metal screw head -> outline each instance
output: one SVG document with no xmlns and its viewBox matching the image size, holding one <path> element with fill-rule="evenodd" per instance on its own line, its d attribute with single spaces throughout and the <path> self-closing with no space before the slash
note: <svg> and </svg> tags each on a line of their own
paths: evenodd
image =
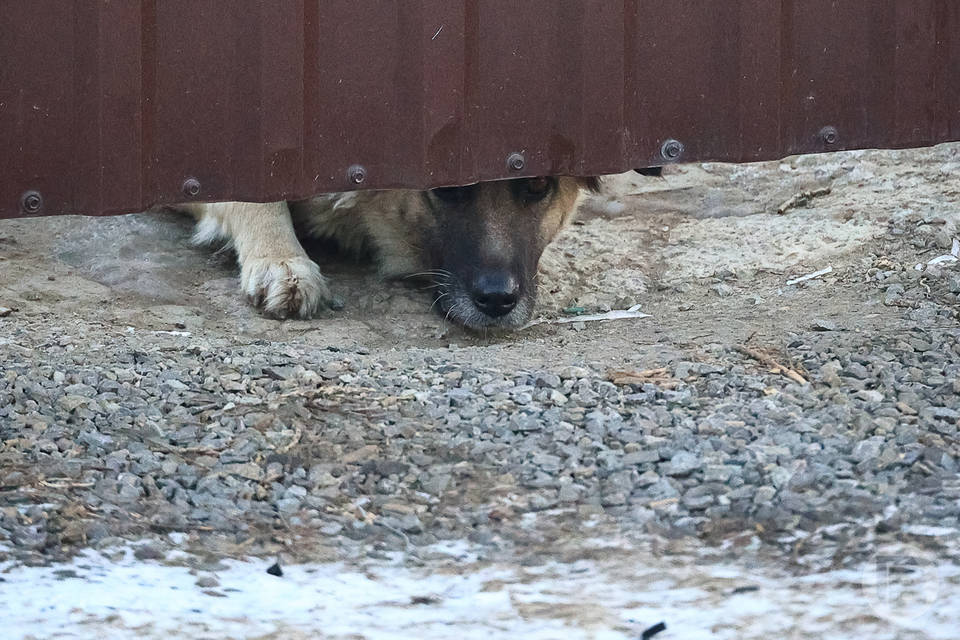
<svg viewBox="0 0 960 640">
<path fill-rule="evenodd" d="M 678 160 L 682 155 L 684 151 L 684 145 L 676 139 L 668 139 L 662 143 L 660 152 L 663 159 L 670 161 Z"/>
<path fill-rule="evenodd" d="M 821 130 L 819 135 L 821 140 L 828 145 L 833 145 L 838 142 L 839 136 L 837 129 L 832 126 L 826 126 Z"/>
<path fill-rule="evenodd" d="M 192 177 L 185 180 L 182 185 L 182 190 L 183 194 L 189 197 L 194 197 L 200 194 L 201 188 L 200 182 L 195 178 Z"/>
<path fill-rule="evenodd" d="M 347 171 L 347 177 L 350 182 L 354 184 L 361 184 L 366 180 L 367 172 L 365 168 L 361 165 L 351 165 Z"/>
<path fill-rule="evenodd" d="M 523 154 L 518 152 L 513 152 L 507 158 L 507 166 L 510 171 L 522 171 L 525 166 L 525 158 Z"/>
<path fill-rule="evenodd" d="M 38 192 L 30 189 L 22 194 L 20 203 L 22 211 L 26 213 L 37 213 L 42 209 L 43 201 L 41 194 Z"/>
</svg>

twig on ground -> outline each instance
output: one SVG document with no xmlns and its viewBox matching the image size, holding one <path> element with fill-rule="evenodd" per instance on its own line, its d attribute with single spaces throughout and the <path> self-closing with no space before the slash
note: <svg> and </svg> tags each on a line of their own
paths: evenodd
<svg viewBox="0 0 960 640">
<path fill-rule="evenodd" d="M 403 540 L 407 548 L 410 548 L 411 544 L 408 536 L 404 532 L 393 526 L 381 521 L 382 520 L 376 519 L 373 524 L 377 526 L 380 526 L 393 533 L 399 537 Z"/>
<path fill-rule="evenodd" d="M 293 425 L 295 431 L 294 435 L 286 445 L 279 447 L 276 451 L 277 454 L 285 454 L 300 442 L 303 432 L 302 428 L 297 424 Z"/>
<path fill-rule="evenodd" d="M 39 483 L 41 485 L 48 488 L 58 489 L 81 488 L 93 487 L 96 484 L 92 482 L 72 482 L 68 481 L 66 482 L 60 481 L 46 480 Z"/>
<path fill-rule="evenodd" d="M 735 350 L 742 354 L 771 367 L 772 372 L 782 375 L 800 384 L 808 384 L 809 382 L 805 377 L 798 372 L 777 362 L 772 358 L 753 349 L 748 348 L 744 346 L 736 346 Z"/>
<path fill-rule="evenodd" d="M 667 498 L 656 500 L 649 502 L 647 506 L 654 509 L 665 507 L 678 503 L 680 499 L 673 497 Z"/>
<path fill-rule="evenodd" d="M 797 278 L 786 281 L 786 285 L 793 285 L 818 278 L 833 272 L 832 266 Z"/>
<path fill-rule="evenodd" d="M 532 321 L 523 327 L 524 329 L 541 324 L 563 324 L 579 322 L 607 321 L 611 320 L 632 319 L 639 319 L 651 317 L 650 315 L 638 311 L 641 305 L 636 305 L 626 310 L 615 310 L 604 313 L 573 316 L 550 319 L 540 319 Z"/>
<path fill-rule="evenodd" d="M 679 383 L 679 381 L 671 377 L 667 368 L 658 368 L 638 371 L 610 370 L 607 375 L 608 380 L 619 386 L 630 385 L 640 385 L 650 383 L 666 389 L 674 389 Z"/>
<path fill-rule="evenodd" d="M 212 449 L 208 447 L 199 446 L 189 447 L 178 447 L 167 444 L 155 438 L 146 438 L 146 442 L 163 450 L 167 453 L 184 454 L 196 454 L 217 457 L 221 454 L 223 450 Z"/>
<path fill-rule="evenodd" d="M 796 194 L 784 202 L 778 207 L 777 212 L 781 216 L 791 209 L 809 205 L 810 201 L 817 197 L 828 195 L 833 191 L 830 186 L 804 191 Z"/>
</svg>

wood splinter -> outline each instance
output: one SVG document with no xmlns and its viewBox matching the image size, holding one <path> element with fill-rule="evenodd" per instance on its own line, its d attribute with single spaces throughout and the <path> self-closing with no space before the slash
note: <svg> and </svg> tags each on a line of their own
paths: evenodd
<svg viewBox="0 0 960 640">
<path fill-rule="evenodd" d="M 829 195 L 832 191 L 831 187 L 823 187 L 821 188 L 804 191 L 793 196 L 784 202 L 778 207 L 777 212 L 781 216 L 791 209 L 795 208 L 808 206 L 811 200 L 818 197 Z"/>
<path fill-rule="evenodd" d="M 769 356 L 744 346 L 736 346 L 735 350 L 742 354 L 771 367 L 771 372 L 782 375 L 800 384 L 808 384 L 809 382 L 805 377 L 796 371 L 779 363 Z"/>
</svg>

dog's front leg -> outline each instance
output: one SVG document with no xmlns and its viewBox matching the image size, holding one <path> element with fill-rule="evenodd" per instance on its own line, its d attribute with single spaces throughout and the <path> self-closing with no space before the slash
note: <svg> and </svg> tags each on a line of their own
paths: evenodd
<svg viewBox="0 0 960 640">
<path fill-rule="evenodd" d="M 196 243 L 209 243 L 221 238 L 228 239 L 235 247 L 241 272 L 241 289 L 250 301 L 265 314 L 277 318 L 297 317 L 309 318 L 322 308 L 339 306 L 332 296 L 319 268 L 307 255 L 296 236 L 287 204 L 283 202 L 260 204 L 234 202 L 187 206 L 197 219 L 198 224 L 194 239 Z"/>
</svg>

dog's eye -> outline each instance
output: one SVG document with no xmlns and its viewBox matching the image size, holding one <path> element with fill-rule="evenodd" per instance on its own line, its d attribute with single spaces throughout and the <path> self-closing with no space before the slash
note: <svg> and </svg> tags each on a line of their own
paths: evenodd
<svg viewBox="0 0 960 640">
<path fill-rule="evenodd" d="M 523 195 L 526 200 L 532 202 L 536 202 L 546 197 L 550 192 L 553 186 L 553 182 L 551 178 L 547 177 L 538 177 L 527 179 L 523 185 Z"/>
<path fill-rule="evenodd" d="M 461 204 L 469 201 L 473 196 L 475 190 L 473 185 L 464 187 L 446 187 L 433 189 L 431 192 L 438 200 L 451 204 Z"/>
</svg>

